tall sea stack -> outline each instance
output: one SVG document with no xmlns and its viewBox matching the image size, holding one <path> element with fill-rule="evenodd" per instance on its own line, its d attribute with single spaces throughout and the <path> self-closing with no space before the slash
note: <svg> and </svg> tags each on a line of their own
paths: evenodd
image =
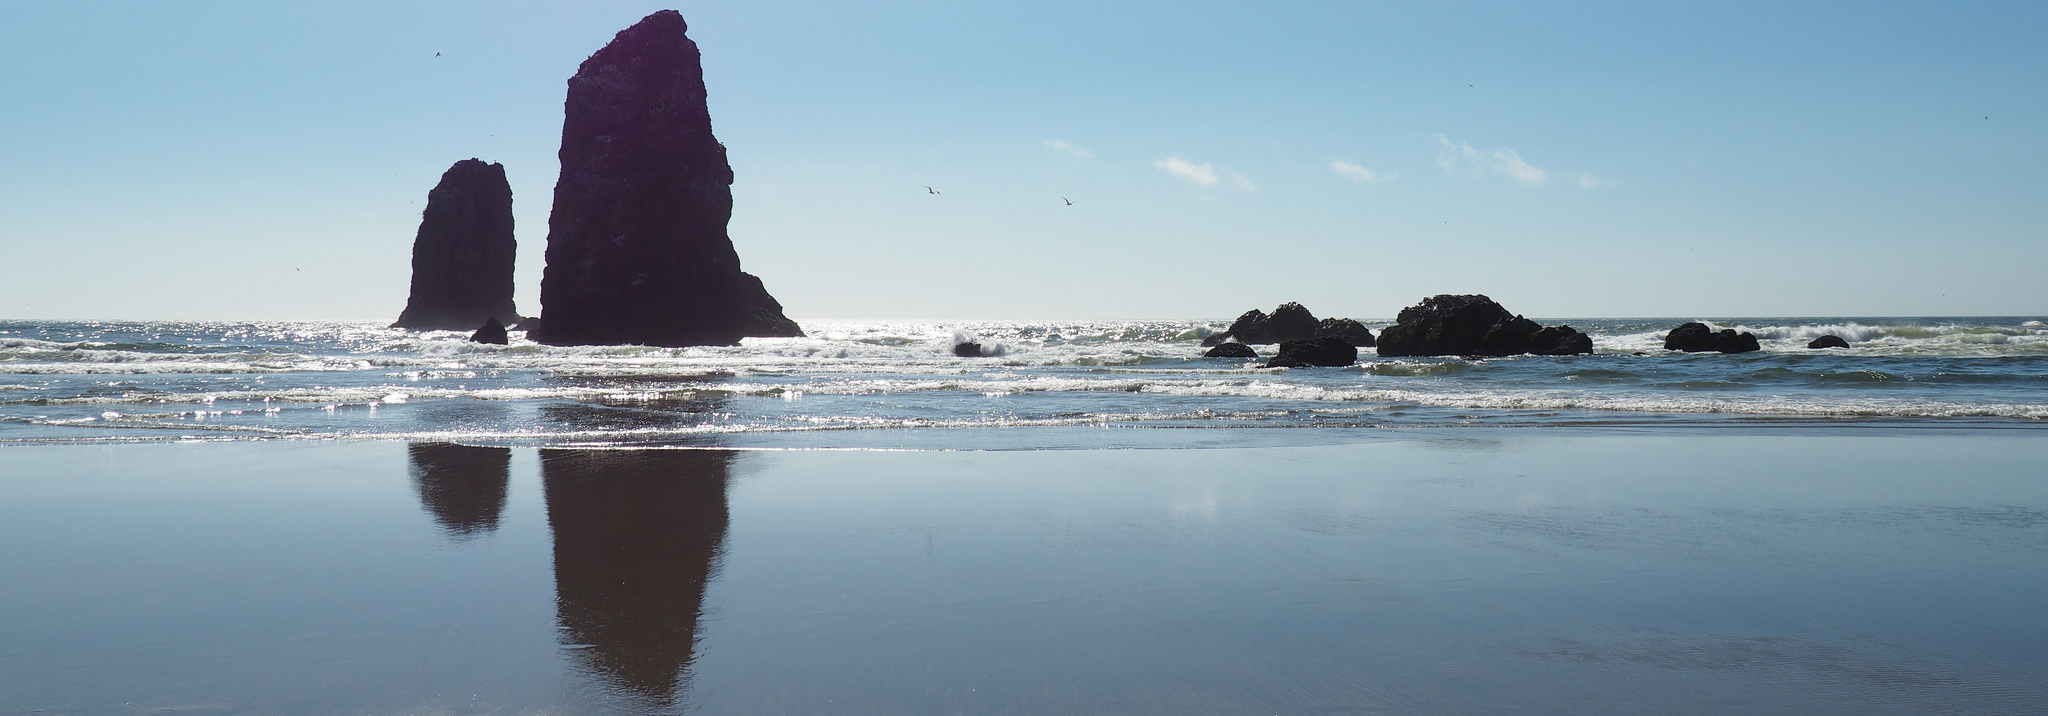
<svg viewBox="0 0 2048 716">
<path fill-rule="evenodd" d="M 678 12 L 663 9 L 618 34 L 611 43 L 583 62 L 569 81 L 560 162 L 541 291 L 542 317 L 529 337 L 553 345 L 733 345 L 745 336 L 803 336 L 758 278 L 743 272 L 726 229 L 732 210 L 732 172 L 723 147 L 712 134 L 698 46 L 686 36 L 687 24 Z"/>
<path fill-rule="evenodd" d="M 509 325 L 520 320 L 513 302 L 515 246 L 511 191 L 503 166 L 473 158 L 455 162 L 430 192 L 413 248 L 411 288 L 408 304 L 392 327 L 420 329 L 473 331 L 492 318 Z"/>
</svg>

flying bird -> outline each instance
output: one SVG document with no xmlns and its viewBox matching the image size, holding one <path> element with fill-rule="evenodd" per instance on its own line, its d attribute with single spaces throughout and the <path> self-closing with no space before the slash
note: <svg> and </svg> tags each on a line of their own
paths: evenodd
<svg viewBox="0 0 2048 716">
<path fill-rule="evenodd" d="M 438 57 L 442 56 L 442 52 L 436 52 L 434 56 Z"/>
<path fill-rule="evenodd" d="M 928 194 L 936 195 L 941 194 L 928 185 L 927 185 L 923 187 L 928 190 Z"/>
<path fill-rule="evenodd" d="M 1070 206 L 1074 204 L 1071 200 L 1066 198 L 1067 197 L 1061 196 L 1066 205 Z"/>
</svg>

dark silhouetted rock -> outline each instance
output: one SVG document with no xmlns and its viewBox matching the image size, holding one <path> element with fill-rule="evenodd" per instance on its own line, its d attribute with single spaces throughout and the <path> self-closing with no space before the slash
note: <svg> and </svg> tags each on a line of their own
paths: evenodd
<svg viewBox="0 0 2048 716">
<path fill-rule="evenodd" d="M 1441 356 L 1446 355 L 1495 357 L 1540 352 L 1546 355 L 1565 355 L 1592 352 L 1590 339 L 1567 326 L 1546 330 L 1534 321 L 1511 313 L 1484 295 L 1447 295 L 1432 296 L 1400 312 L 1395 325 L 1382 329 L 1376 351 L 1382 356 Z"/>
<path fill-rule="evenodd" d="M 732 173 L 724 147 L 712 134 L 699 51 L 681 14 L 665 9 L 643 18 L 585 61 L 569 81 L 560 160 L 541 293 L 543 324 L 528 337 L 549 344 L 731 345 L 748 336 L 802 336 L 802 332 L 755 276 L 743 272 L 726 228 L 732 212 Z"/>
<path fill-rule="evenodd" d="M 1812 349 L 1845 348 L 1850 347 L 1847 341 L 1836 335 L 1829 334 L 1817 338 L 1807 344 L 1807 348 Z"/>
<path fill-rule="evenodd" d="M 1255 309 L 1241 315 L 1222 336 L 1250 344 L 1270 344 L 1290 340 L 1304 339 L 1315 336 L 1318 321 L 1306 308 L 1294 302 L 1279 305 L 1271 316 Z M 1214 345 L 1206 340 L 1204 345 Z"/>
<path fill-rule="evenodd" d="M 971 358 L 984 356 L 983 352 L 983 348 L 978 342 L 962 342 L 954 345 L 953 349 L 953 354 L 958 357 L 966 357 Z"/>
<path fill-rule="evenodd" d="M 1265 334 L 1265 325 L 1270 317 L 1264 312 L 1257 309 L 1252 309 L 1240 315 L 1225 332 L 1209 337 L 1217 342 L 1234 338 L 1242 342 L 1273 342 L 1255 340 L 1247 341 L 1244 336 L 1248 334 L 1256 338 L 1263 338 Z"/>
<path fill-rule="evenodd" d="M 1530 337 L 1528 352 L 1533 354 L 1558 356 L 1567 355 L 1589 354 L 1593 352 L 1593 345 L 1590 337 L 1568 325 L 1541 328 Z"/>
<path fill-rule="evenodd" d="M 515 250 L 511 190 L 502 165 L 472 158 L 454 163 L 429 194 L 413 247 L 411 287 L 408 304 L 392 327 L 439 330 L 471 330 L 489 318 L 509 323 L 520 320 L 513 303 Z"/>
<path fill-rule="evenodd" d="M 1356 347 L 1375 347 L 1375 338 L 1369 329 L 1355 320 L 1347 318 L 1328 318 L 1319 321 L 1314 332 L 1314 337 L 1335 336 L 1344 339 Z"/>
<path fill-rule="evenodd" d="M 1204 353 L 1204 357 L 1217 358 L 1257 358 L 1257 352 L 1249 346 L 1238 342 L 1227 342 L 1217 345 Z"/>
<path fill-rule="evenodd" d="M 1201 347 L 1211 347 L 1219 345 L 1232 338 L 1228 330 L 1211 334 L 1204 337 L 1201 342 Z"/>
<path fill-rule="evenodd" d="M 1687 322 L 1668 333 L 1664 343 L 1665 349 L 1689 352 L 1707 352 L 1740 353 L 1760 350 L 1760 344 L 1753 334 L 1746 332 L 1738 333 L 1731 329 L 1724 329 L 1718 332 L 1713 331 L 1703 323 Z"/>
<path fill-rule="evenodd" d="M 1269 368 L 1284 367 L 1339 367 L 1352 365 L 1357 361 L 1357 348 L 1342 338 L 1333 335 L 1314 338 L 1284 341 L 1280 344 L 1279 351 L 1265 366 Z"/>
<path fill-rule="evenodd" d="M 1275 342 L 1305 339 L 1315 337 L 1319 323 L 1317 318 L 1307 309 L 1299 303 L 1290 302 L 1278 306 L 1266 321 L 1265 328 L 1268 334 Z"/>
<path fill-rule="evenodd" d="M 476 331 L 471 335 L 470 340 L 474 342 L 487 344 L 504 345 L 508 344 L 508 335 L 505 326 L 494 318 L 488 320 Z"/>
</svg>

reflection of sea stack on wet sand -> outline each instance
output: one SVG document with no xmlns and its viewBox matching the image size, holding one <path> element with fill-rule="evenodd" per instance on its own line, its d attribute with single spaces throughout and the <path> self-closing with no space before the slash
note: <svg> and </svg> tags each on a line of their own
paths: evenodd
<svg viewBox="0 0 2048 716">
<path fill-rule="evenodd" d="M 732 212 L 732 173 L 723 147 L 712 134 L 699 51 L 681 14 L 668 9 L 647 16 L 582 63 L 568 85 L 560 160 L 541 293 L 542 317 L 531 338 L 555 345 L 630 344 L 673 346 L 736 344 L 743 336 L 802 336 L 758 278 L 744 272 L 726 229 Z"/>
<path fill-rule="evenodd" d="M 422 503 L 448 536 L 465 539 L 496 530 L 507 499 L 511 450 L 503 447 L 479 447 L 442 443 L 416 443 L 408 446 L 410 475 Z"/>
<path fill-rule="evenodd" d="M 590 673 L 657 706 L 672 703 L 681 691 L 694 654 L 694 640 L 706 587 L 728 526 L 726 491 L 730 453 L 698 450 L 591 451 L 545 449 L 539 455 L 549 522 L 553 532 L 558 618 L 563 642 Z"/>
<path fill-rule="evenodd" d="M 474 331 L 492 318 L 508 326 L 519 321 L 513 300 L 515 251 L 511 190 L 502 165 L 472 158 L 454 163 L 429 194 L 413 248 L 411 289 L 408 304 L 393 326 L 403 328 Z"/>
</svg>

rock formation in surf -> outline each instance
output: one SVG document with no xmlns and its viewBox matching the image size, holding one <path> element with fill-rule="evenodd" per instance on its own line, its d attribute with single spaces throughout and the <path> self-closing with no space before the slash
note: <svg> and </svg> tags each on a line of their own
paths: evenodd
<svg viewBox="0 0 2048 716">
<path fill-rule="evenodd" d="M 541 293 L 542 321 L 528 336 L 548 344 L 731 345 L 748 336 L 802 336 L 802 332 L 756 277 L 743 272 L 726 228 L 732 212 L 732 173 L 724 147 L 712 134 L 699 48 L 687 35 L 683 16 L 665 9 L 643 18 L 582 63 L 568 84 L 562 144 Z"/>
<path fill-rule="evenodd" d="M 1760 350 L 1760 343 L 1754 335 L 1748 332 L 1738 333 L 1732 329 L 1724 329 L 1718 332 L 1713 331 L 1703 323 L 1688 322 L 1668 332 L 1664 345 L 1665 349 L 1687 352 L 1704 352 L 1741 353 Z"/>
<path fill-rule="evenodd" d="M 1376 340 L 1371 331 L 1358 321 L 1348 318 L 1326 318 L 1318 322 L 1314 333 L 1314 337 L 1334 336 L 1345 340 L 1355 347 L 1372 347 L 1376 345 Z"/>
<path fill-rule="evenodd" d="M 1814 349 L 1847 348 L 1850 347 L 1846 340 L 1836 335 L 1830 334 L 1825 334 L 1813 340 L 1807 344 L 1807 348 Z"/>
<path fill-rule="evenodd" d="M 1281 305 L 1271 314 L 1255 309 L 1246 312 L 1234 321 L 1227 331 L 1209 336 L 1204 345 L 1216 345 L 1231 337 L 1246 344 L 1272 344 L 1287 340 L 1303 339 L 1315 336 L 1317 319 L 1300 303 L 1290 302 Z"/>
<path fill-rule="evenodd" d="M 1484 295 L 1437 295 L 1400 312 L 1396 325 L 1382 329 L 1376 351 L 1382 356 L 1441 356 L 1446 355 L 1492 357 L 1526 354 L 1567 355 L 1592 353 L 1591 338 L 1569 326 L 1544 327 L 1529 319 L 1513 314 Z"/>
<path fill-rule="evenodd" d="M 1234 341 L 1221 343 L 1211 348 L 1204 353 L 1204 357 L 1215 358 L 1253 358 L 1257 357 L 1256 351 L 1246 344 Z"/>
<path fill-rule="evenodd" d="M 472 158 L 457 162 L 447 170 L 429 194 L 413 248 L 411 288 L 408 304 L 392 327 L 420 329 L 472 331 L 492 319 L 508 324 L 519 321 L 513 301 L 515 248 L 511 190 L 502 165 Z"/>
<path fill-rule="evenodd" d="M 1287 367 L 1336 367 L 1349 366 L 1356 362 L 1358 354 L 1357 348 L 1348 341 L 1338 336 L 1321 336 L 1312 338 L 1282 341 L 1279 346 L 1278 353 L 1264 365 L 1268 368 Z"/>
<path fill-rule="evenodd" d="M 470 336 L 470 340 L 477 343 L 501 345 L 508 345 L 509 339 L 506 327 L 497 319 L 493 318 L 488 320 Z"/>
<path fill-rule="evenodd" d="M 1369 329 L 1353 319 L 1318 319 L 1307 309 L 1296 301 L 1279 305 L 1271 315 L 1256 309 L 1246 312 L 1236 319 L 1227 330 L 1206 337 L 1201 345 L 1208 347 L 1216 346 L 1233 339 L 1246 344 L 1273 344 L 1287 341 L 1334 335 L 1349 341 L 1354 346 L 1374 346 L 1374 339 Z"/>
</svg>

